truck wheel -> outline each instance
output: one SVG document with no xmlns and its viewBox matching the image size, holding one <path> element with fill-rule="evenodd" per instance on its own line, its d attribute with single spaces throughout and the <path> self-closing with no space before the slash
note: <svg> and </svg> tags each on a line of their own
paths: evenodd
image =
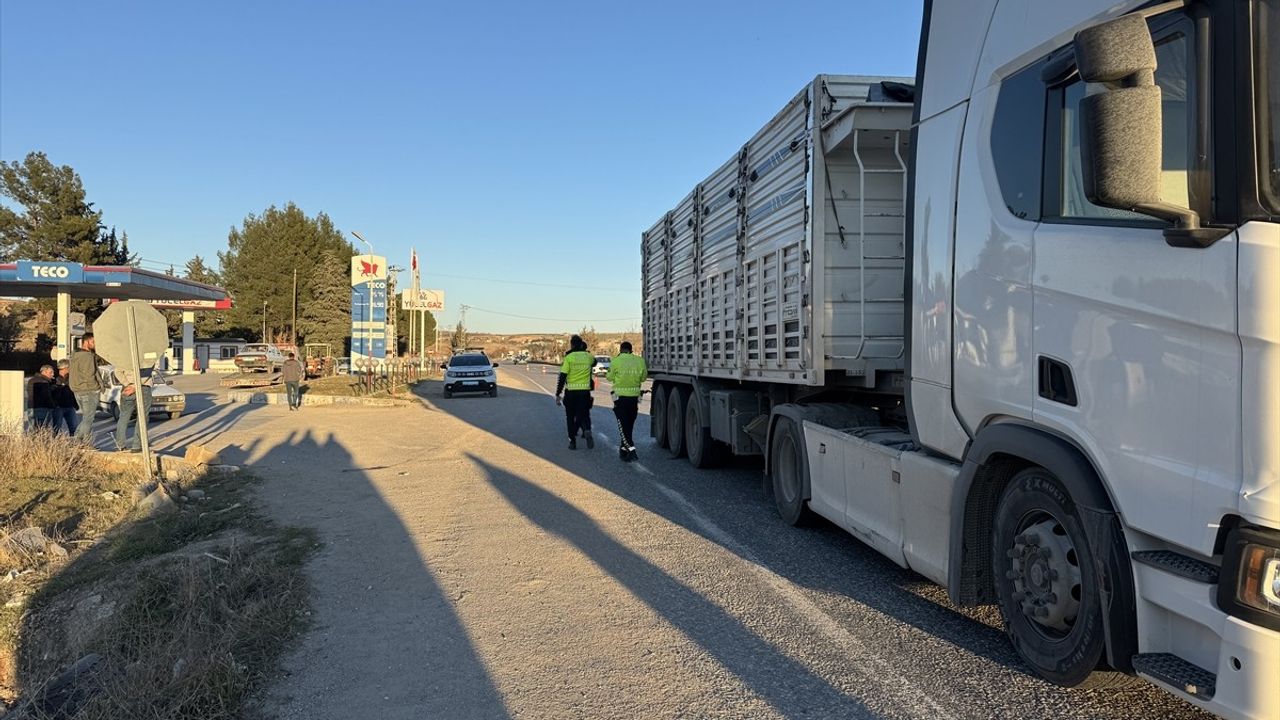
<svg viewBox="0 0 1280 720">
<path fill-rule="evenodd" d="M 687 402 L 684 424 L 684 440 L 690 464 L 699 469 L 706 469 L 718 464 L 720 457 L 720 444 L 711 437 L 710 429 L 704 426 L 701 405 L 691 394 L 686 398 Z"/>
<path fill-rule="evenodd" d="M 1063 687 L 1099 687 L 1115 685 L 1116 672 L 1096 672 L 1103 657 L 1105 637 L 1101 601 L 1094 565 L 1094 556 L 1070 495 L 1053 473 L 1035 466 L 1017 473 L 1001 495 L 992 532 L 992 572 L 1004 625 L 1014 647 L 1037 674 Z"/>
<path fill-rule="evenodd" d="M 181 416 L 181 412 L 170 412 L 168 417 L 172 420 L 176 420 Z"/>
<path fill-rule="evenodd" d="M 113 420 L 119 421 L 120 409 L 118 404 L 116 401 L 112 401 L 109 405 L 109 412 Z"/>
<path fill-rule="evenodd" d="M 686 389 L 681 386 L 674 385 L 669 389 L 665 422 L 666 427 L 667 445 L 672 457 L 679 458 L 686 454 L 684 427 L 685 408 L 688 401 L 688 394 Z"/>
<path fill-rule="evenodd" d="M 666 423 L 666 417 L 668 394 L 668 387 L 664 384 L 655 384 L 652 391 L 650 414 L 650 435 L 656 439 L 658 447 L 667 448 Z"/>
<path fill-rule="evenodd" d="M 770 450 L 770 474 L 776 507 L 782 519 L 790 525 L 797 526 L 809 523 L 813 516 L 807 505 L 805 494 L 807 466 L 803 455 L 804 451 L 797 426 L 791 419 L 783 417 L 778 419 L 773 435 Z"/>
</svg>

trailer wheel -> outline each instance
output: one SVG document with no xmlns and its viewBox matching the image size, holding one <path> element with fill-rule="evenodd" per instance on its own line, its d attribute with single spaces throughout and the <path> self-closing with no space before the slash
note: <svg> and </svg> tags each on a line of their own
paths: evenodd
<svg viewBox="0 0 1280 720">
<path fill-rule="evenodd" d="M 1043 468 L 1031 467 L 1014 476 L 1000 498 L 992 533 L 992 574 L 1004 623 L 1012 644 L 1025 661 L 1041 676 L 1063 687 L 1107 687 L 1126 682 L 1128 677 L 1116 672 L 1096 672 L 1104 656 L 1105 642 L 1101 598 L 1094 569 L 1094 549 L 1090 547 L 1073 501 L 1059 479 Z"/>
<path fill-rule="evenodd" d="M 684 417 L 684 440 L 690 464 L 699 469 L 709 468 L 719 463 L 721 454 L 721 445 L 711 437 L 710 429 L 704 425 L 701 415 L 702 411 L 700 402 L 690 394 L 687 398 L 687 406 Z"/>
<path fill-rule="evenodd" d="M 783 417 L 778 419 L 773 434 L 770 451 L 770 474 L 776 507 L 782 519 L 790 525 L 797 526 L 806 524 L 813 518 L 805 497 L 807 466 L 804 460 L 799 431 L 791 419 Z"/>
<path fill-rule="evenodd" d="M 656 439 L 657 445 L 662 448 L 666 448 L 668 444 L 666 434 L 666 416 L 668 393 L 668 388 L 665 384 L 655 383 L 652 392 L 650 411 L 650 435 Z"/>
<path fill-rule="evenodd" d="M 667 446 L 672 456 L 678 458 L 686 455 L 686 447 L 684 429 L 684 423 L 685 407 L 689 400 L 688 389 L 678 385 L 674 385 L 669 389 L 665 418 Z"/>
</svg>

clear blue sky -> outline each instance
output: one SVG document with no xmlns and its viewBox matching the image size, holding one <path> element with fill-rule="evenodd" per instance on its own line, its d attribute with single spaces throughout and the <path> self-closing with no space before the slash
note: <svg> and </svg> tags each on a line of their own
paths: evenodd
<svg viewBox="0 0 1280 720">
<path fill-rule="evenodd" d="M 343 230 L 358 230 L 395 264 L 407 266 L 410 245 L 418 247 L 426 285 L 446 290 L 448 306 L 441 324 L 455 322 L 459 304 L 472 305 L 467 325 L 478 331 L 567 331 L 588 323 L 611 331 L 640 326 L 639 234 L 735 151 L 816 73 L 913 75 L 920 21 L 920 2 L 666 2 L 170 2 L 6 0 L 0 4 L 0 160 L 13 161 L 36 149 L 77 170 L 108 224 L 128 231 L 132 249 L 149 261 L 182 263 L 197 253 L 211 259 L 247 214 L 292 201 L 310 214 L 323 211 Z M 592 287 L 587 290 L 501 283 L 494 280 Z M 480 309 L 566 321 L 528 320 L 485 312 Z"/>
</svg>

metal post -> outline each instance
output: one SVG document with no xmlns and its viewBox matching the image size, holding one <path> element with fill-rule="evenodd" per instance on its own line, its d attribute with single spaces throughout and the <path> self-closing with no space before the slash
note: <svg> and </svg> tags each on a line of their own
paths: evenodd
<svg viewBox="0 0 1280 720">
<path fill-rule="evenodd" d="M 70 314 L 71 310 L 69 293 L 59 291 L 57 295 L 56 306 L 56 347 L 52 355 L 54 360 L 68 359 L 71 355 Z"/>
<path fill-rule="evenodd" d="M 127 327 L 130 343 L 130 355 L 135 391 L 134 395 L 137 425 L 137 431 L 141 441 L 142 453 L 148 480 L 154 478 L 154 459 L 150 450 L 147 421 L 148 410 L 143 401 L 143 394 L 142 377 L 140 371 L 139 353 L 135 314 L 135 308 L 129 304 L 126 308 Z M 117 442 L 123 446 L 124 438 L 117 438 Z"/>
<path fill-rule="evenodd" d="M 195 322 L 195 311 L 185 310 L 182 313 L 182 325 L 183 351 L 181 361 L 181 369 L 184 374 L 196 372 L 194 366 L 196 354 L 194 326 Z"/>
</svg>

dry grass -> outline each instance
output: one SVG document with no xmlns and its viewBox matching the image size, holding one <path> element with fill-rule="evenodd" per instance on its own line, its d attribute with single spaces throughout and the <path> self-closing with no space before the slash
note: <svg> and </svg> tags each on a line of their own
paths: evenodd
<svg viewBox="0 0 1280 720">
<path fill-rule="evenodd" d="M 65 439 L 37 434 L 23 438 L 0 438 L 0 517 L 9 518 L 8 529 L 37 526 L 66 545 L 71 557 L 60 560 L 46 553 L 0 552 L 0 571 L 15 570 L 23 575 L 0 583 L 0 667 L 6 692 L 38 700 L 45 686 L 79 658 L 93 652 L 104 659 L 92 682 L 97 692 L 73 712 L 55 715 L 71 719 L 126 718 L 218 719 L 240 717 L 246 700 L 273 671 L 280 653 L 305 625 L 307 592 L 300 567 L 315 544 L 309 532 L 276 526 L 252 510 L 251 477 L 242 474 L 204 477 L 185 487 L 169 485 L 176 495 L 197 487 L 205 492 L 204 500 L 180 503 L 176 511 L 148 518 L 133 513 L 132 495 L 140 479 L 114 470 L 107 457 L 77 448 Z M 26 708 L 26 718 L 54 717 L 37 706 Z"/>
</svg>

